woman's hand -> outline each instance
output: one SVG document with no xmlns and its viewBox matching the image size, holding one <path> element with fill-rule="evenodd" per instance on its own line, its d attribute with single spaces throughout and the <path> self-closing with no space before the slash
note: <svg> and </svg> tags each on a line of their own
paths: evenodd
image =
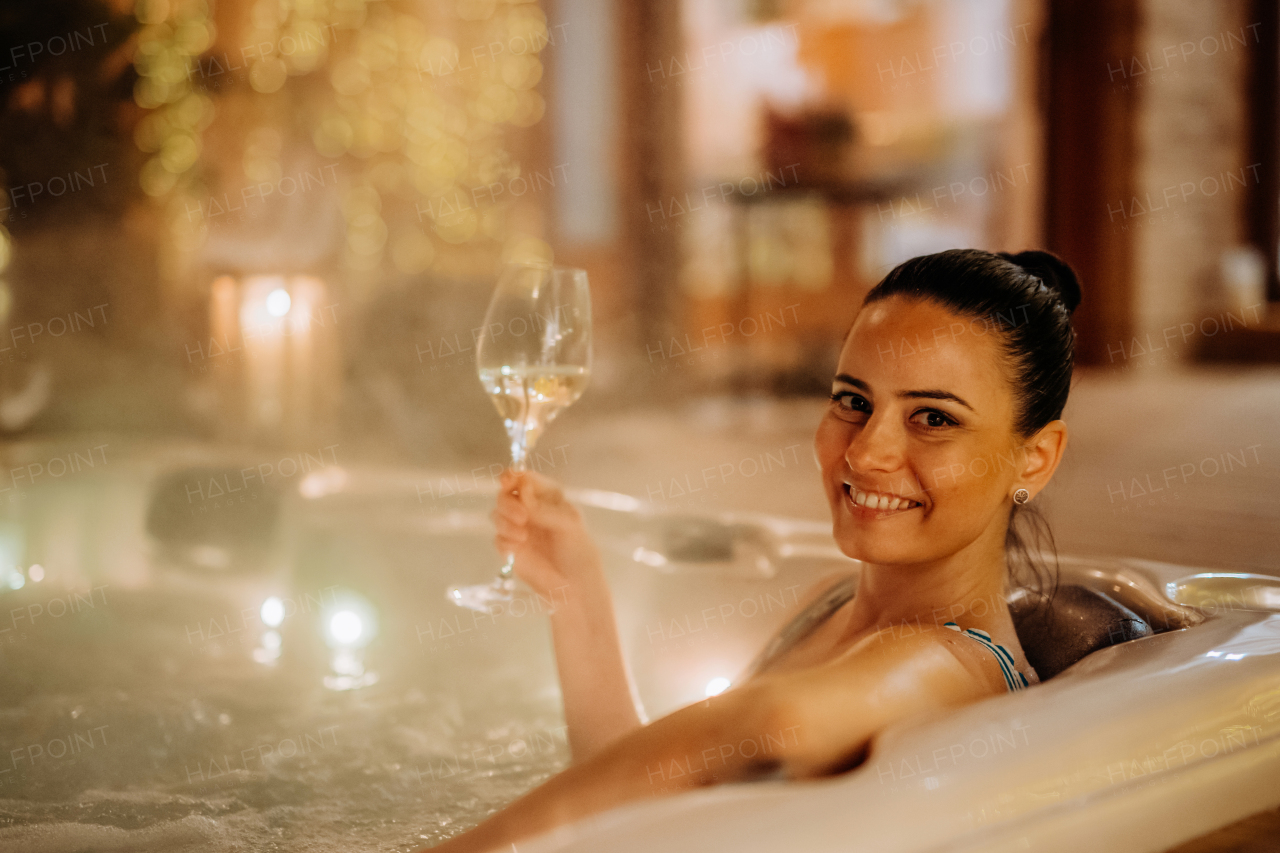
<svg viewBox="0 0 1280 853">
<path fill-rule="evenodd" d="M 493 516 L 497 531 L 495 543 L 500 553 L 515 553 L 514 573 L 552 605 L 551 625 L 569 740 L 575 761 L 581 761 L 617 738 L 641 726 L 645 718 L 621 647 L 610 593 L 598 549 L 588 535 L 580 512 L 566 499 L 558 484 L 538 473 L 505 471 Z"/>
<path fill-rule="evenodd" d="M 492 515 L 497 531 L 494 542 L 500 553 L 515 555 L 514 573 L 540 596 L 553 602 L 567 600 L 570 591 L 579 593 L 596 588 L 604 583 L 598 550 L 588 534 L 579 510 L 565 498 L 562 490 L 553 480 L 535 472 L 518 472 L 508 469 L 502 474 L 496 508 Z"/>
</svg>

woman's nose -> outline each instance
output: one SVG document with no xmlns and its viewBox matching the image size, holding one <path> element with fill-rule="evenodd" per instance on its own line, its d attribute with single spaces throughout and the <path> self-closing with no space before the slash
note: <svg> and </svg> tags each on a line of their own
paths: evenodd
<svg viewBox="0 0 1280 853">
<path fill-rule="evenodd" d="M 861 429 L 854 431 L 845 452 L 846 461 L 852 471 L 892 471 L 900 467 L 903 457 L 903 435 L 892 420 L 876 412 L 868 420 Z"/>
</svg>

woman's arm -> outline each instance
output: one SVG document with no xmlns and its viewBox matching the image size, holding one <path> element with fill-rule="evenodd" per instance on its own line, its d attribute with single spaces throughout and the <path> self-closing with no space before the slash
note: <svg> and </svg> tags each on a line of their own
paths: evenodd
<svg viewBox="0 0 1280 853">
<path fill-rule="evenodd" d="M 535 473 L 506 471 L 503 476 L 494 515 L 497 532 L 495 543 L 501 553 L 515 553 L 515 572 L 554 608 L 550 620 L 570 746 L 575 761 L 581 761 L 612 741 L 645 723 L 618 634 L 611 595 L 603 570 L 600 554 L 587 532 L 580 513 L 552 480 Z"/>
<path fill-rule="evenodd" d="M 552 636 L 570 746 L 575 763 L 583 760 L 618 738 L 641 727 L 645 722 L 634 684 L 621 647 L 610 591 L 602 579 L 600 584 L 568 591 L 551 616 Z"/>
<path fill-rule="evenodd" d="M 895 637 L 889 630 L 864 639 L 839 659 L 816 667 L 760 677 L 720 695 L 679 710 L 613 742 L 586 761 L 569 768 L 470 831 L 433 849 L 442 853 L 476 853 L 507 848 L 513 843 L 628 802 L 713 784 L 746 780 L 779 767 L 787 778 L 817 777 L 848 767 L 878 731 L 898 720 L 971 702 L 993 693 L 992 683 L 953 653 L 955 632 L 927 628 L 910 637 Z"/>
<path fill-rule="evenodd" d="M 479 853 L 483 851 L 509 849 L 513 843 L 631 801 L 747 777 L 752 765 L 761 765 L 760 758 L 744 760 L 740 750 L 722 750 L 721 745 L 734 746 L 749 738 L 758 740 L 771 730 L 770 711 L 759 691 L 745 686 L 681 709 L 611 743 L 590 758 L 562 772 L 473 829 L 432 849 L 432 853 Z"/>
</svg>

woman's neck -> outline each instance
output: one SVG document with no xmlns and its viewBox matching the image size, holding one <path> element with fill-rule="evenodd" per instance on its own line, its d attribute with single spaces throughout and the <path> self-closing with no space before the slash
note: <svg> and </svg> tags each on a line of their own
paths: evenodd
<svg viewBox="0 0 1280 853">
<path fill-rule="evenodd" d="M 1009 618 L 1005 595 L 1005 557 L 1002 547 L 993 553 L 990 548 L 968 553 L 962 551 L 940 561 L 911 565 L 864 565 L 852 609 L 849 625 L 850 632 L 860 632 L 869 628 L 914 627 L 955 621 L 966 627 L 1004 621 Z"/>
</svg>

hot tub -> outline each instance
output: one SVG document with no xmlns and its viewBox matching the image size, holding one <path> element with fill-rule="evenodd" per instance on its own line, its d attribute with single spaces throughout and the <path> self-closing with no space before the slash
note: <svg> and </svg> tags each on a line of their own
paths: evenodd
<svg viewBox="0 0 1280 853">
<path fill-rule="evenodd" d="M 448 586 L 489 580 L 497 566 L 488 519 L 493 495 L 465 474 L 342 469 L 310 455 L 266 459 L 186 447 L 162 451 L 109 448 L 101 465 L 80 467 L 74 477 L 25 483 L 0 511 L 0 850 L 413 850 L 458 833 L 569 764 L 569 756 L 545 612 L 555 603 L 529 595 L 488 616 L 454 608 L 443 596 Z M 1109 591 L 1151 614 L 1174 614 L 1197 624 L 1103 650 L 1033 690 L 986 701 L 941 720 L 888 731 L 859 770 L 816 784 L 755 783 L 633 804 L 519 846 L 521 850 L 626 850 L 1077 849 L 1112 846 L 1155 850 L 1280 803 L 1280 582 L 1147 563 L 1068 560 L 1063 575 Z M 575 492 L 603 546 L 626 650 L 651 717 L 686 704 L 741 672 L 803 590 L 836 567 L 857 567 L 833 549 L 826 526 L 755 516 L 692 517 L 653 513 L 626 495 Z M 11 453 L 11 467 L 63 450 L 30 446 Z"/>
</svg>

